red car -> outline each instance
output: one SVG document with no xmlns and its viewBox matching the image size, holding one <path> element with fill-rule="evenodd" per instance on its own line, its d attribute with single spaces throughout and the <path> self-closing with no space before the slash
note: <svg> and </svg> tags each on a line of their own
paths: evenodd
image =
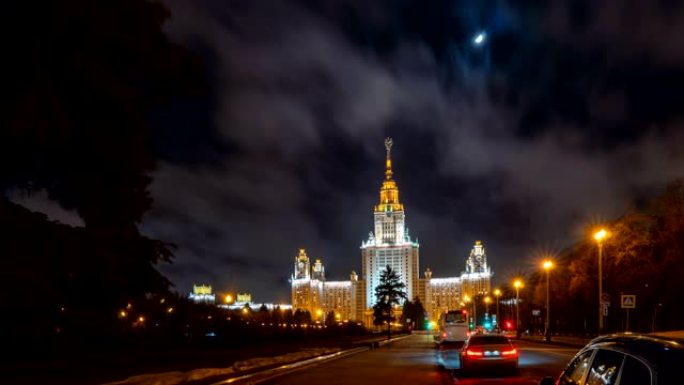
<svg viewBox="0 0 684 385">
<path fill-rule="evenodd" d="M 499 335 L 483 334 L 473 334 L 467 340 L 461 352 L 461 369 L 467 371 L 494 367 L 508 369 L 514 371 L 518 369 L 519 352 L 507 337 Z"/>
</svg>

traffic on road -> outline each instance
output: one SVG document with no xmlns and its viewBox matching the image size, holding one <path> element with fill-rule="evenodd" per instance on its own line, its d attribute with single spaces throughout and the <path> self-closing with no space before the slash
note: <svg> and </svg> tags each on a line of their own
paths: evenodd
<svg viewBox="0 0 684 385">
<path fill-rule="evenodd" d="M 440 350 L 431 334 L 413 334 L 383 347 L 329 362 L 272 379 L 265 383 L 272 384 L 325 384 L 330 385 L 341 384 L 367 385 L 388 384 L 475 384 L 486 383 L 509 384 L 538 384 L 543 377 L 550 376 L 557 377 L 580 348 L 554 346 L 528 341 L 515 341 L 508 350 L 500 348 L 499 352 L 515 350 L 517 354 L 518 371 L 490 369 L 467 371 L 457 370 L 458 358 L 458 349 L 456 343 L 448 342 L 455 349 L 448 350 L 456 366 L 450 368 L 440 364 L 439 355 L 445 351 Z"/>
</svg>

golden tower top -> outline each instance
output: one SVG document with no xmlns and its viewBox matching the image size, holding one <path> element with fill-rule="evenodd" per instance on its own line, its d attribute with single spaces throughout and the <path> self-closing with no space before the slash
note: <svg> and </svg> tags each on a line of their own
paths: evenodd
<svg viewBox="0 0 684 385">
<path fill-rule="evenodd" d="M 403 211 L 403 206 L 399 201 L 399 190 L 396 183 L 391 176 L 393 176 L 391 154 L 391 149 L 393 145 L 393 141 L 390 137 L 385 139 L 386 157 L 386 164 L 385 179 L 380 190 L 380 199 L 379 204 L 375 206 L 375 212 L 396 211 Z"/>
</svg>

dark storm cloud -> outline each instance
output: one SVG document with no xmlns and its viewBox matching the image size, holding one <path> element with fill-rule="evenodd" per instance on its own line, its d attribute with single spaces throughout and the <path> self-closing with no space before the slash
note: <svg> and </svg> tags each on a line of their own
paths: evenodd
<svg viewBox="0 0 684 385">
<path fill-rule="evenodd" d="M 168 159 L 160 165 L 152 189 L 156 205 L 143 223 L 146 233 L 178 244 L 175 265 L 163 268 L 183 292 L 194 282 L 208 281 L 218 287 L 253 292 L 258 300 L 287 298 L 287 280 L 297 248 L 306 247 L 314 258 L 323 258 L 330 276 L 343 280 L 352 269 L 360 269 L 359 244 L 372 228 L 371 208 L 382 176 L 383 136 L 395 137 L 395 166 L 411 233 L 421 241 L 422 267 L 430 266 L 439 275 L 459 273 L 474 239 L 483 239 L 490 253 L 491 263 L 500 276 L 523 266 L 527 257 L 539 248 L 559 249 L 577 236 L 576 230 L 594 218 L 610 218 L 623 212 L 636 194 L 649 193 L 663 182 L 681 175 L 684 167 L 680 151 L 681 111 L 672 109 L 669 80 L 681 75 L 669 34 L 661 43 L 635 36 L 635 47 L 619 41 L 620 54 L 605 58 L 596 43 L 618 38 L 616 27 L 593 25 L 613 12 L 591 9 L 583 31 L 574 41 L 569 10 L 558 2 L 545 9 L 513 8 L 499 2 L 438 2 L 443 9 L 432 9 L 411 3 L 335 1 L 320 5 L 313 2 L 167 1 L 173 15 L 167 31 L 174 39 L 207 54 L 212 68 L 211 84 L 215 97 L 211 130 L 224 147 L 234 149 L 217 162 L 201 163 Z M 638 83 L 633 74 L 647 74 L 665 93 L 659 106 L 652 106 L 639 91 L 654 92 L 654 85 Z M 473 47 L 471 33 L 486 28 L 489 41 L 485 47 Z M 640 4 L 650 24 L 663 15 Z M 681 22 L 657 27 L 666 34 L 681 28 Z M 648 67 L 632 58 L 649 58 Z"/>
</svg>

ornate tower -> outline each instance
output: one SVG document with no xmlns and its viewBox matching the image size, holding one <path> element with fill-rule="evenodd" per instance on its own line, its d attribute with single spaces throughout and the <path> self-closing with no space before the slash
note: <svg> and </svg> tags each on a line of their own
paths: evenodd
<svg viewBox="0 0 684 385">
<path fill-rule="evenodd" d="M 299 249 L 299 254 L 295 257 L 294 276 L 295 279 L 302 279 L 310 277 L 310 263 L 309 258 L 306 253 L 305 249 Z"/>
<path fill-rule="evenodd" d="M 462 293 L 472 295 L 479 294 L 485 294 L 489 292 L 491 288 L 491 270 L 487 263 L 487 259 L 485 249 L 481 241 L 477 240 L 466 262 L 466 270 L 464 274 L 462 274 Z"/>
<path fill-rule="evenodd" d="M 317 259 L 314 265 L 312 273 L 312 279 L 315 279 L 320 281 L 324 281 L 325 279 L 325 270 L 323 265 L 320 259 Z"/>
<path fill-rule="evenodd" d="M 374 207 L 374 232 L 370 232 L 367 241 L 362 243 L 362 276 L 365 283 L 365 308 L 372 307 L 375 302 L 374 289 L 379 283 L 380 274 L 388 265 L 399 274 L 406 287 L 407 293 L 411 300 L 419 294 L 419 265 L 419 247 L 417 242 L 411 240 L 405 225 L 405 216 L 404 207 L 399 198 L 399 190 L 397 184 L 393 178 L 391 151 L 393 144 L 393 140 L 388 137 L 385 141 L 386 156 L 385 167 L 385 177 L 379 190 L 379 202 Z"/>
<path fill-rule="evenodd" d="M 374 208 L 374 238 L 377 244 L 385 244 L 390 245 L 403 243 L 407 235 L 405 231 L 405 221 L 404 208 L 399 199 L 399 190 L 397 184 L 393 178 L 391 154 L 391 150 L 393 143 L 391 138 L 385 139 L 386 157 L 386 163 L 385 178 L 380 189 L 379 196 L 379 202 Z"/>
<path fill-rule="evenodd" d="M 466 273 L 483 273 L 488 271 L 485 249 L 480 240 L 478 240 L 471 251 L 469 256 L 466 262 Z"/>
</svg>

